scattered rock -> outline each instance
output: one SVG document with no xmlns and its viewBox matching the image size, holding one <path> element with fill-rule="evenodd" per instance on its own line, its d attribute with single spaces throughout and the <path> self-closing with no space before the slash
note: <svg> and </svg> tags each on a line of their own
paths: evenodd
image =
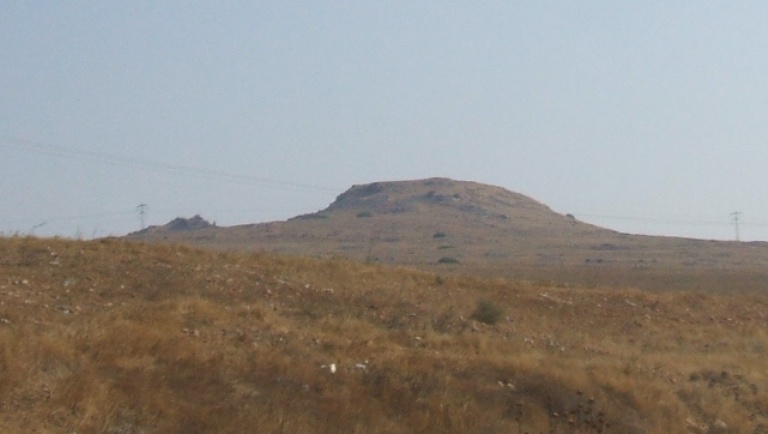
<svg viewBox="0 0 768 434">
<path fill-rule="evenodd" d="M 728 432 L 728 426 L 725 422 L 720 419 L 717 419 L 710 425 L 708 433 L 719 434 L 723 434 Z"/>
</svg>

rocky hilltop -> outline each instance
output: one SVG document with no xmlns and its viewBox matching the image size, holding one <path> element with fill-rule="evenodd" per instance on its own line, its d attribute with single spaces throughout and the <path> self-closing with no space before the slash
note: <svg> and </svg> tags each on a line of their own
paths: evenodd
<svg viewBox="0 0 768 434">
<path fill-rule="evenodd" d="M 446 178 L 433 178 L 421 181 L 378 182 L 364 185 L 356 185 L 340 195 L 327 209 L 328 212 L 344 210 L 355 210 L 388 214 L 417 211 L 423 211 L 425 207 L 436 206 L 455 208 L 461 211 L 474 213 L 479 215 L 506 218 L 517 210 L 523 210 L 527 213 L 552 214 L 551 209 L 529 197 L 497 187 L 471 182 L 454 181 Z"/>
<path fill-rule="evenodd" d="M 182 232 L 211 228 L 215 227 L 215 224 L 210 223 L 199 215 L 196 215 L 190 218 L 185 218 L 179 217 L 172 220 L 167 224 L 160 226 L 150 226 L 142 230 L 129 234 L 129 236 L 143 236 L 155 234 L 160 234 Z"/>
<path fill-rule="evenodd" d="M 351 215 L 359 218 L 379 216 L 403 216 L 406 224 L 408 217 L 418 218 L 429 215 L 436 226 L 443 224 L 444 217 L 450 215 L 461 218 L 466 223 L 491 220 L 508 221 L 522 230 L 529 230 L 539 226 L 549 227 L 562 225 L 572 228 L 579 225 L 572 216 L 566 216 L 556 213 L 545 205 L 527 196 L 494 186 L 466 181 L 456 181 L 445 178 L 431 178 L 426 180 L 380 182 L 353 186 L 342 194 L 325 209 L 315 213 L 299 216 L 294 219 L 312 219 Z M 581 229 L 595 230 L 595 226 L 585 225 Z"/>
</svg>

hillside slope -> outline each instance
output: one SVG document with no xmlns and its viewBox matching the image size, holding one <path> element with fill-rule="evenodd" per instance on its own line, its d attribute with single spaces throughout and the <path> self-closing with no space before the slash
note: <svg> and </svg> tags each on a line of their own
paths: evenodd
<svg viewBox="0 0 768 434">
<path fill-rule="evenodd" d="M 743 243 L 623 234 L 578 221 L 571 216 L 559 214 L 531 198 L 494 186 L 440 178 L 424 180 L 385 182 L 354 186 L 342 194 L 324 210 L 283 221 L 223 228 L 208 226 L 198 230 L 179 231 L 168 225 L 129 235 L 130 239 L 184 243 L 230 250 L 240 250 L 320 257 L 339 256 L 361 262 L 415 266 L 433 271 L 500 276 L 548 281 L 569 282 L 583 285 L 630 286 L 642 288 L 670 287 L 761 291 L 768 290 L 768 243 Z"/>
<path fill-rule="evenodd" d="M 549 287 L 498 279 L 454 278 L 411 270 L 356 264 L 337 259 L 309 260 L 206 251 L 181 246 L 147 245 L 115 240 L 83 242 L 13 237 L 0 240 L 0 432 L 76 433 L 207 433 L 280 432 L 419 433 L 516 432 L 583 433 L 764 433 L 768 427 L 768 379 L 764 368 L 768 303 L 767 297 Z"/>
</svg>

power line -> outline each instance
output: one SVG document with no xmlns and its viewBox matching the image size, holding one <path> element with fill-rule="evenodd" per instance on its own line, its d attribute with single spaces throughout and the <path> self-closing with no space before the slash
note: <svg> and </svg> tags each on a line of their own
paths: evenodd
<svg viewBox="0 0 768 434">
<path fill-rule="evenodd" d="M 45 218 L 46 223 L 52 223 L 101 218 L 110 217 L 123 217 L 127 218 L 132 215 L 136 215 L 138 208 L 133 208 L 129 210 L 110 212 L 82 214 L 77 215 L 51 216 Z M 217 209 L 215 214 L 222 215 L 252 215 L 267 212 L 288 212 L 303 213 L 315 211 L 304 207 L 270 207 L 231 209 Z M 5 225 L 21 225 L 36 224 L 40 222 L 39 217 L 35 218 L 12 220 L 6 220 L 0 219 L 0 224 Z M 157 208 L 153 207 L 154 214 L 166 214 L 178 211 L 172 208 Z"/>
<path fill-rule="evenodd" d="M 100 213 L 86 214 L 74 216 L 70 216 L 52 217 L 46 218 L 46 223 L 64 222 L 69 221 L 108 217 L 122 216 L 126 216 L 134 213 L 134 211 L 119 211 L 121 212 Z M 13 225 L 17 225 L 30 224 L 38 221 L 39 220 L 26 219 L 24 220 L 0 221 L 0 224 Z"/>
<path fill-rule="evenodd" d="M 690 227 L 695 226 L 714 226 L 723 227 L 733 225 L 735 232 L 735 237 L 736 241 L 740 241 L 741 231 L 744 227 L 764 228 L 768 227 L 768 223 L 752 222 L 745 222 L 742 217 L 743 213 L 737 211 L 729 214 L 730 220 L 713 221 L 695 220 L 670 219 L 650 217 L 635 217 L 606 215 L 584 214 L 580 213 L 572 214 L 580 218 L 588 218 L 608 220 L 633 221 L 648 223 L 682 225 Z"/>
<path fill-rule="evenodd" d="M 331 187 L 234 174 L 195 167 L 173 164 L 106 153 L 46 144 L 14 137 L 0 135 L 0 146 L 75 160 L 90 160 L 98 163 L 137 168 L 179 175 L 222 180 L 241 183 L 271 186 L 277 188 L 288 188 L 309 191 L 319 191 L 336 192 L 340 190 Z M 759 227 L 768 227 L 768 223 L 753 223 L 741 221 L 741 212 L 733 212 L 731 222 L 721 221 L 687 220 L 646 217 L 637 217 L 575 213 L 579 217 L 670 224 L 693 225 L 705 225 L 720 226 L 734 224 L 738 241 L 740 227 L 748 226 Z M 133 212 L 139 212 L 142 229 L 145 225 L 146 205 L 142 204 L 133 211 L 52 218 L 46 219 L 47 222 L 77 220 L 86 218 L 103 217 L 129 214 Z M 30 221 L 16 222 L 24 225 Z M 5 224 L 13 224 L 14 222 L 5 222 Z"/>
<path fill-rule="evenodd" d="M 338 189 L 325 186 L 316 185 L 235 174 L 195 167 L 167 163 L 86 150 L 46 144 L 8 136 L 0 136 L 0 145 L 11 148 L 69 159 L 80 160 L 85 159 L 100 163 L 143 169 L 188 176 L 218 179 L 234 182 L 270 186 L 278 188 L 289 188 L 301 190 L 322 191 L 339 191 Z"/>
<path fill-rule="evenodd" d="M 657 223 L 674 224 L 697 225 L 715 225 L 720 226 L 729 224 L 728 222 L 722 221 L 689 220 L 671 219 L 648 217 L 634 217 L 624 216 L 602 215 L 576 213 L 575 216 L 579 217 L 596 218 L 612 220 L 620 220 L 635 221 Z"/>
</svg>

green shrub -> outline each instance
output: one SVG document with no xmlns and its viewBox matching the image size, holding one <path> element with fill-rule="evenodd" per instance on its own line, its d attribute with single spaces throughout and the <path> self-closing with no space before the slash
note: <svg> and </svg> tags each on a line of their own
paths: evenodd
<svg viewBox="0 0 768 434">
<path fill-rule="evenodd" d="M 438 260 L 439 265 L 440 264 L 456 264 L 460 262 L 456 259 L 451 257 L 443 257 Z"/>
<path fill-rule="evenodd" d="M 477 303 L 476 308 L 470 318 L 486 324 L 495 324 L 503 315 L 503 309 L 492 301 L 482 300 Z"/>
<path fill-rule="evenodd" d="M 445 232 L 439 231 L 433 234 L 433 238 L 443 238 L 447 236 L 447 235 Z"/>
<path fill-rule="evenodd" d="M 361 218 L 365 218 L 372 217 L 372 213 L 367 211 L 365 211 L 357 213 L 356 217 Z"/>
</svg>

